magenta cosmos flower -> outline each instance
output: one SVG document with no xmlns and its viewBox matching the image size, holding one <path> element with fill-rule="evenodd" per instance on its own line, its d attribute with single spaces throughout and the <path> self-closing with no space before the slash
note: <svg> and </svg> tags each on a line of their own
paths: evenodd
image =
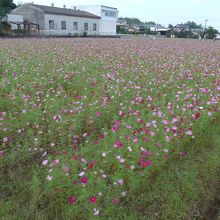
<svg viewBox="0 0 220 220">
<path fill-rule="evenodd" d="M 120 201 L 119 202 L 119 198 L 114 198 L 113 203 L 114 205 L 118 205 Z"/>
<path fill-rule="evenodd" d="M 71 197 L 68 198 L 68 203 L 72 204 L 76 203 L 77 200 L 76 197 L 71 196 Z"/>
<path fill-rule="evenodd" d="M 96 203 L 96 197 L 95 196 L 91 196 L 89 200 L 90 200 L 90 203 Z"/>
<path fill-rule="evenodd" d="M 123 145 L 121 141 L 119 140 L 117 140 L 114 145 L 115 148 L 121 148 Z"/>
<path fill-rule="evenodd" d="M 88 178 L 87 177 L 83 177 L 82 179 L 81 177 L 81 183 L 83 184 L 87 184 L 88 180 Z"/>
</svg>

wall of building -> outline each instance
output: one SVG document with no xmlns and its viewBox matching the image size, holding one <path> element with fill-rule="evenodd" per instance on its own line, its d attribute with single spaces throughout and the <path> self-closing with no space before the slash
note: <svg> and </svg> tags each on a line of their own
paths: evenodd
<svg viewBox="0 0 220 220">
<path fill-rule="evenodd" d="M 116 35 L 116 21 L 110 21 L 104 20 L 100 20 L 99 23 L 99 34 L 102 35 Z"/>
<path fill-rule="evenodd" d="M 11 29 L 13 30 L 15 30 L 19 27 L 15 24 L 12 23 L 18 23 L 23 22 L 23 17 L 24 16 L 20 15 L 7 14 L 7 20 L 11 25 Z"/>
<path fill-rule="evenodd" d="M 43 30 L 41 30 L 41 34 L 48 35 L 69 35 L 69 34 L 73 35 L 77 33 L 78 34 L 82 34 L 86 31 L 88 35 L 98 35 L 99 33 L 99 19 L 84 18 L 80 17 L 65 16 L 61 15 L 45 14 L 45 29 Z M 66 30 L 62 30 L 61 27 L 61 23 L 62 21 L 66 21 Z M 49 26 L 49 22 L 50 20 L 54 21 L 54 29 L 50 29 Z M 77 22 L 78 24 L 78 30 L 74 30 L 74 27 L 73 22 Z M 84 23 L 88 23 L 88 31 L 84 30 Z M 97 28 L 95 32 L 93 29 L 93 25 L 94 23 L 98 25 L 96 25 Z"/>
<path fill-rule="evenodd" d="M 44 12 L 30 5 L 25 5 L 25 4 L 13 10 L 10 14 L 22 15 L 25 22 L 26 21 L 31 22 L 39 25 L 41 30 L 45 28 L 44 25 Z"/>
<path fill-rule="evenodd" d="M 76 9 L 87 11 L 101 17 L 101 18 L 99 21 L 99 35 L 116 35 L 116 26 L 118 18 L 118 10 L 115 8 L 107 7 L 99 5 L 79 5 L 81 6 L 76 6 Z M 105 12 L 114 12 L 116 16 L 114 17 L 112 17 L 108 15 L 106 17 Z"/>
</svg>

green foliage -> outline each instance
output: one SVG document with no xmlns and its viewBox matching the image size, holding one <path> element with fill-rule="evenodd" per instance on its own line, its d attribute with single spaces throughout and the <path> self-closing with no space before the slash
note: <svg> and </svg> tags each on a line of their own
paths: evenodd
<svg viewBox="0 0 220 220">
<path fill-rule="evenodd" d="M 153 21 L 148 21 L 150 22 L 145 22 L 145 24 L 151 25 L 155 25 L 157 24 Z"/>
<path fill-rule="evenodd" d="M 180 32 L 176 31 L 172 31 L 172 34 L 177 38 L 192 38 L 193 36 L 192 32 L 188 31 L 182 31 Z"/>
<path fill-rule="evenodd" d="M 169 23 L 168 28 L 172 28 L 171 29 L 174 27 L 171 23 L 170 25 Z"/>
<path fill-rule="evenodd" d="M 145 23 L 141 21 L 137 18 L 127 18 L 129 17 L 121 18 L 123 17 L 119 18 L 119 20 L 125 20 L 126 21 L 128 25 L 139 24 L 143 24 Z"/>
<path fill-rule="evenodd" d="M 20 35 L 21 33 L 21 35 L 29 33 L 28 32 L 28 30 L 20 29 L 16 29 L 15 28 L 14 33 Z"/>
<path fill-rule="evenodd" d="M 11 29 L 11 25 L 5 21 L 0 21 L 0 32 L 4 32 L 10 30 Z"/>
<path fill-rule="evenodd" d="M 195 24 L 197 23 L 193 21 L 189 21 L 184 24 L 188 25 L 191 29 L 202 29 L 202 24 L 197 25 L 199 24 Z"/>
<path fill-rule="evenodd" d="M 120 26 L 117 26 L 116 29 L 117 34 L 127 34 L 128 32 L 126 29 Z"/>
<path fill-rule="evenodd" d="M 83 37 L 86 37 L 88 34 L 85 30 L 82 34 Z"/>
<path fill-rule="evenodd" d="M 218 30 L 215 29 L 211 26 L 209 26 L 206 30 L 207 38 L 209 39 L 213 39 L 214 38 L 217 33 L 218 35 Z"/>
<path fill-rule="evenodd" d="M 6 19 L 6 14 L 9 13 L 9 12 L 17 7 L 15 3 L 13 3 L 13 0 L 0 0 L 0 20 L 4 19 L 5 17 Z"/>
</svg>

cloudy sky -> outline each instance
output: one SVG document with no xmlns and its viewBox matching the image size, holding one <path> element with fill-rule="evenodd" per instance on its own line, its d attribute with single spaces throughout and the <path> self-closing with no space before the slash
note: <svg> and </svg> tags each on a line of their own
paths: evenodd
<svg viewBox="0 0 220 220">
<path fill-rule="evenodd" d="M 135 0 L 72 0 L 51 0 L 47 1 L 43 0 L 14 0 L 15 3 L 21 2 L 23 3 L 27 3 L 32 1 L 36 4 L 51 5 L 52 2 L 58 7 L 62 7 L 64 3 L 68 7 L 76 5 L 95 5 L 99 4 L 108 6 L 117 7 L 119 11 L 119 17 L 136 17 L 143 21 L 154 21 L 161 24 L 166 25 L 170 23 L 175 25 L 175 24 L 192 20 L 204 25 L 206 18 L 208 21 L 207 26 L 211 25 L 220 30 L 220 0 Z"/>
</svg>

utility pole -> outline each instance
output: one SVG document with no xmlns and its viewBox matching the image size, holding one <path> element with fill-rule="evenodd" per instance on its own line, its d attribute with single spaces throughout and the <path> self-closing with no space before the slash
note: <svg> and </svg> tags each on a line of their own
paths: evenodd
<svg viewBox="0 0 220 220">
<path fill-rule="evenodd" d="M 205 23 L 205 29 L 206 31 L 206 26 L 208 21 L 206 18 Z"/>
</svg>

